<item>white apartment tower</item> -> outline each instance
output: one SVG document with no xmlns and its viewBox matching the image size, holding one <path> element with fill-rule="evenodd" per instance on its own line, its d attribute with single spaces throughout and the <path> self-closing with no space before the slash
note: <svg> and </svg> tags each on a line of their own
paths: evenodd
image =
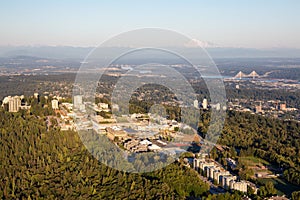
<svg viewBox="0 0 300 200">
<path fill-rule="evenodd" d="M 52 109 L 57 110 L 55 109 L 59 109 L 58 102 L 58 100 L 54 99 L 51 101 L 52 107 Z"/>
<path fill-rule="evenodd" d="M 202 104 L 203 109 L 207 109 L 208 107 L 208 103 L 206 98 L 204 98 Z"/>
<path fill-rule="evenodd" d="M 8 101 L 8 108 L 9 112 L 18 112 L 21 105 L 21 100 L 19 96 L 13 96 L 15 97 L 10 97 Z"/>
</svg>

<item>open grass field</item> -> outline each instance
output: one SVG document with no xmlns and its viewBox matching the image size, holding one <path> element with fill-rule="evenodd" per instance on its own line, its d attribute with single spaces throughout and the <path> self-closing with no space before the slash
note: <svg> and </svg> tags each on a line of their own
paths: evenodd
<svg viewBox="0 0 300 200">
<path fill-rule="evenodd" d="M 267 161 L 260 158 L 255 157 L 251 156 L 247 157 L 240 157 L 239 161 L 243 163 L 241 164 L 243 164 L 250 167 L 253 166 L 260 166 L 265 165 L 263 166 L 269 165 L 271 164 Z"/>
<path fill-rule="evenodd" d="M 278 177 L 279 178 L 265 178 L 259 179 L 257 180 L 261 183 L 265 183 L 269 181 L 272 181 L 274 185 L 277 190 L 279 195 L 284 195 L 282 194 L 288 195 L 290 196 L 292 192 L 300 190 L 300 186 L 299 186 L 289 183 L 283 179 Z"/>
</svg>

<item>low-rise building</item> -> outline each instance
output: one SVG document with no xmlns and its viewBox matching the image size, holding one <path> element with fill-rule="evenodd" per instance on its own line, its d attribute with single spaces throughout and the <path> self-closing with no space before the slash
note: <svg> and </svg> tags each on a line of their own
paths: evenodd
<svg viewBox="0 0 300 200">
<path fill-rule="evenodd" d="M 271 196 L 273 197 L 269 197 L 268 200 L 289 200 L 287 197 L 283 196 Z"/>
<path fill-rule="evenodd" d="M 126 137 L 127 137 L 127 133 L 124 131 L 120 129 L 115 127 L 111 128 L 112 127 L 108 127 L 106 128 L 107 136 L 110 140 L 114 140 L 116 138 L 122 139 Z"/>
</svg>

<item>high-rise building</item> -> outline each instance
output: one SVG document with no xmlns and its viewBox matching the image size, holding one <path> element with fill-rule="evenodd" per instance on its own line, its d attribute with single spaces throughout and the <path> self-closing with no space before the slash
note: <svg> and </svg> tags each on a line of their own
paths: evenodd
<svg viewBox="0 0 300 200">
<path fill-rule="evenodd" d="M 39 98 L 39 94 L 38 93 L 34 93 L 34 95 L 33 95 L 35 99 L 38 99 Z"/>
<path fill-rule="evenodd" d="M 281 103 L 280 106 L 280 110 L 285 111 L 286 111 L 286 104 L 285 103 Z"/>
<path fill-rule="evenodd" d="M 221 183 L 222 181 L 221 177 L 223 176 L 230 175 L 230 172 L 228 171 L 219 171 L 221 172 L 216 172 L 214 176 L 215 181 L 216 179 L 217 184 Z"/>
<path fill-rule="evenodd" d="M 52 107 L 52 109 L 59 109 L 58 102 L 58 100 L 54 99 L 51 101 Z"/>
<path fill-rule="evenodd" d="M 199 104 L 198 100 L 194 100 L 194 106 L 195 108 L 199 108 Z"/>
<path fill-rule="evenodd" d="M 217 103 L 216 105 L 216 109 L 218 112 L 221 108 L 221 107 L 220 103 Z"/>
<path fill-rule="evenodd" d="M 239 190 L 237 191 L 245 192 L 246 194 L 247 190 L 247 186 L 248 186 L 247 182 L 243 181 L 239 182 L 233 181 L 230 188 L 234 190 Z"/>
<path fill-rule="evenodd" d="M 83 110 L 84 108 L 83 100 L 82 99 L 82 95 L 76 95 L 73 97 L 73 101 L 74 109 Z"/>
<path fill-rule="evenodd" d="M 225 175 L 223 176 L 222 177 L 222 184 L 223 188 L 228 189 L 230 188 L 230 181 L 235 181 L 236 180 L 236 176 L 229 175 Z"/>
<path fill-rule="evenodd" d="M 82 95 L 75 95 L 73 99 L 74 103 L 74 106 L 81 105 L 82 103 Z"/>
<path fill-rule="evenodd" d="M 13 96 L 15 97 L 10 97 L 8 101 L 8 111 L 11 112 L 18 112 L 21 105 L 21 100 L 19 96 Z"/>
<path fill-rule="evenodd" d="M 256 113 L 262 113 L 262 106 L 261 101 L 259 105 L 256 105 L 255 110 Z"/>
<path fill-rule="evenodd" d="M 202 104 L 203 109 L 207 109 L 208 107 L 208 103 L 206 98 L 204 98 Z"/>
<path fill-rule="evenodd" d="M 255 108 L 255 112 L 257 113 L 261 113 L 262 111 L 262 107 L 259 105 L 258 104 Z"/>
</svg>

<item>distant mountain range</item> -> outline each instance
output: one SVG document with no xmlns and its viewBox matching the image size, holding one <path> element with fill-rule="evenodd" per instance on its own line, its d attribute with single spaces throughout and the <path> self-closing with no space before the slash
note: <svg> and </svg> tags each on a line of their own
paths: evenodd
<svg viewBox="0 0 300 200">
<path fill-rule="evenodd" d="M 197 56 L 197 52 L 196 49 L 200 46 L 204 47 L 209 54 L 213 58 L 274 58 L 300 58 L 300 49 L 277 48 L 267 49 L 241 48 L 237 48 L 223 47 L 212 44 L 207 42 L 194 41 L 190 44 L 188 44 L 184 47 L 177 47 L 171 50 L 176 51 L 177 48 L 183 48 L 192 56 Z M 83 60 L 89 53 L 95 47 L 83 47 L 61 46 L 17 46 L 19 47 L 11 46 L 0 46 L 0 57 L 4 58 L 8 57 L 27 56 L 43 58 L 56 59 L 70 59 Z M 110 51 L 115 52 L 120 50 L 120 48 L 124 49 L 133 50 L 129 47 L 102 47 L 106 51 Z"/>
</svg>

